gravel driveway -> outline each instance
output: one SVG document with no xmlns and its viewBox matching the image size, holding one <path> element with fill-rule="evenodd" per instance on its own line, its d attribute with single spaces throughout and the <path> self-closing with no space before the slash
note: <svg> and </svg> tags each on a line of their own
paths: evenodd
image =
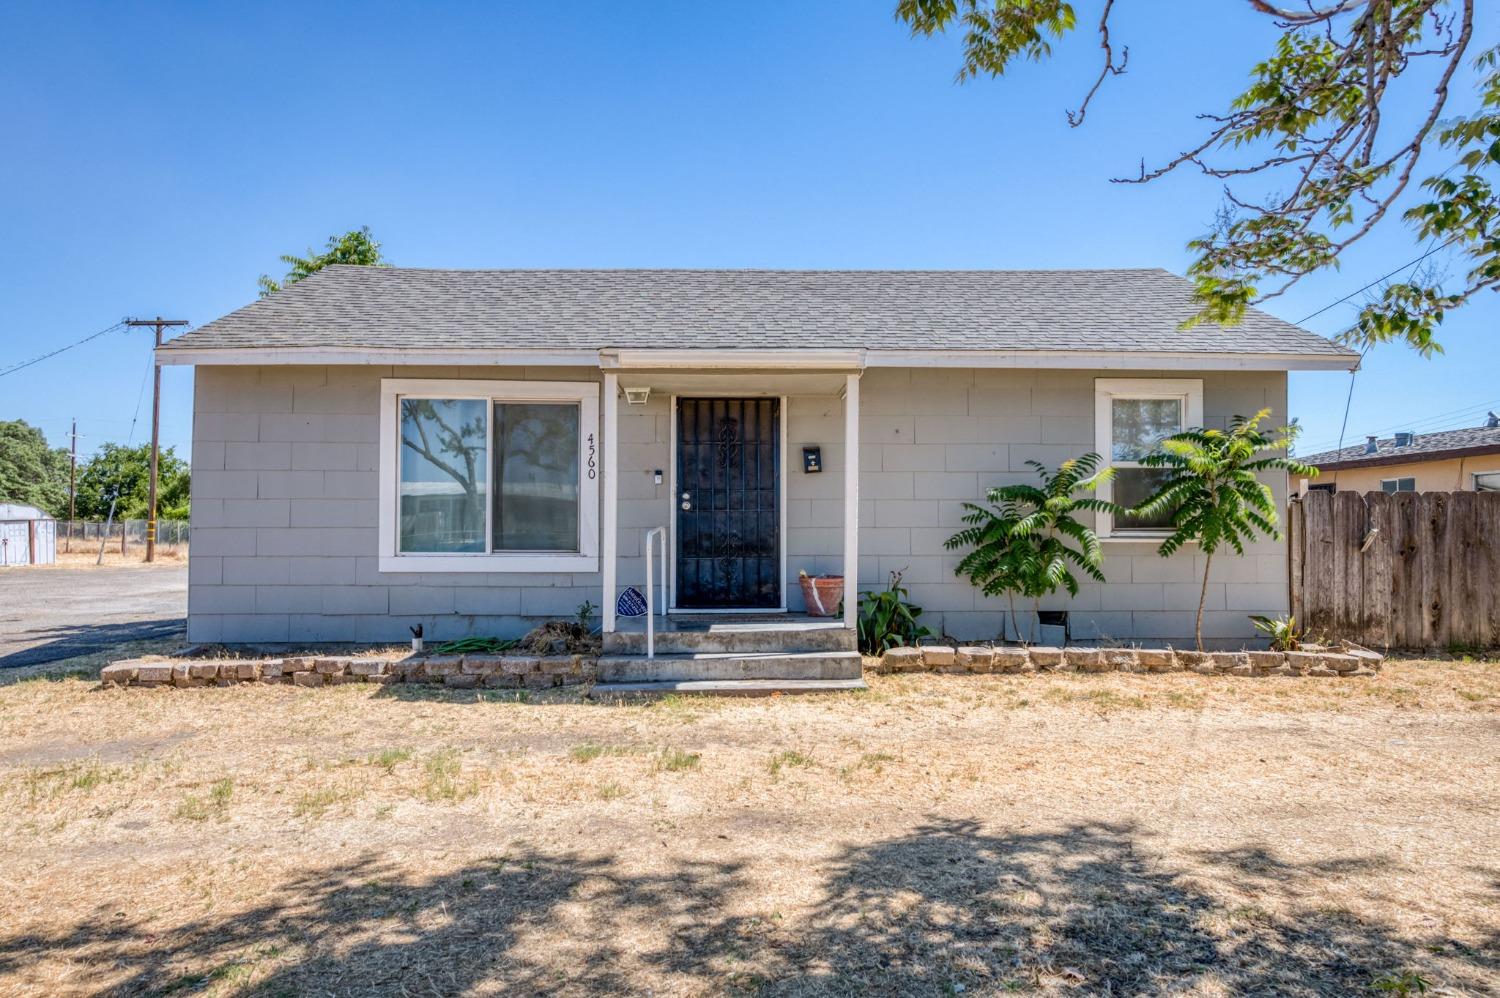
<svg viewBox="0 0 1500 998">
<path fill-rule="evenodd" d="M 87 654 L 121 642 L 170 637 L 184 633 L 186 616 L 187 574 L 186 566 L 154 567 L 18 568 L 0 570 L 0 670 L 35 665 Z"/>
</svg>

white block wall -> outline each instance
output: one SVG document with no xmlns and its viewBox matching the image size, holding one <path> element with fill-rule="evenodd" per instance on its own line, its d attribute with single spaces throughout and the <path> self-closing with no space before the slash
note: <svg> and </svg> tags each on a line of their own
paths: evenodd
<svg viewBox="0 0 1500 998">
<path fill-rule="evenodd" d="M 1054 469 L 1062 461 L 1095 450 L 1094 380 L 1121 372 L 921 369 L 872 369 L 864 375 L 861 396 L 861 589 L 883 586 L 891 571 L 902 570 L 913 601 L 924 608 L 929 626 L 959 638 L 989 638 L 1001 632 L 1004 598 L 987 598 L 953 573 L 962 552 L 947 552 L 942 543 L 962 526 L 963 502 L 981 498 L 988 487 L 1037 479 L 1025 461 L 1034 459 Z M 1076 600 L 1062 594 L 1043 601 L 1043 609 L 1070 609 L 1074 639 L 1185 643 L 1191 640 L 1201 577 L 1201 556 L 1193 548 L 1163 560 L 1148 540 L 1105 540 L 1105 584 L 1085 581 Z M 1220 552 L 1213 561 L 1204 625 L 1205 642 L 1238 646 L 1256 636 L 1247 613 L 1286 613 L 1288 602 L 1285 542 L 1267 540 L 1249 546 L 1244 559 Z M 1203 378 L 1205 424 L 1223 428 L 1232 416 L 1271 407 L 1273 427 L 1287 422 L 1285 372 L 1142 372 L 1129 372 L 1129 377 Z M 1284 474 L 1266 478 L 1284 510 L 1287 484 Z M 1061 640 L 1060 633 L 1048 628 L 1046 640 Z"/>
<path fill-rule="evenodd" d="M 410 624 L 423 623 L 430 637 L 518 634 L 542 619 L 568 615 L 585 599 L 602 603 L 599 574 L 379 573 L 376 546 L 379 379 L 385 377 L 598 380 L 591 369 L 452 367 L 199 367 L 196 374 L 193 462 L 193 542 L 190 559 L 189 640 L 241 642 L 404 641 Z M 1004 601 L 985 598 L 952 572 L 959 558 L 942 545 L 960 524 L 961 505 L 997 483 L 1029 480 L 1028 457 L 1052 465 L 1093 449 L 1093 380 L 1105 372 L 872 369 L 863 376 L 861 418 L 860 588 L 871 589 L 899 568 L 931 627 L 968 640 L 998 635 Z M 832 397 L 792 397 L 787 403 L 787 592 L 790 609 L 802 609 L 796 574 L 842 572 L 842 401 Z M 1149 542 L 1107 541 L 1106 584 L 1087 583 L 1077 600 L 1051 599 L 1043 606 L 1072 609 L 1075 637 L 1180 642 L 1191 636 L 1199 555 L 1189 551 L 1163 561 Z M 642 536 L 673 513 L 668 486 L 653 484 L 654 470 L 670 475 L 670 399 L 655 392 L 646 406 L 620 406 L 619 585 L 643 585 Z M 1233 644 L 1253 635 L 1246 613 L 1286 611 L 1286 551 L 1281 543 L 1264 541 L 1241 558 L 1216 557 L 1204 633 Z M 1286 419 L 1286 377 L 1273 373 L 1203 373 L 1208 424 L 1270 405 L 1277 426 Z M 813 476 L 801 471 L 805 445 L 821 446 L 825 471 Z M 1272 483 L 1284 503 L 1285 480 Z"/>
</svg>

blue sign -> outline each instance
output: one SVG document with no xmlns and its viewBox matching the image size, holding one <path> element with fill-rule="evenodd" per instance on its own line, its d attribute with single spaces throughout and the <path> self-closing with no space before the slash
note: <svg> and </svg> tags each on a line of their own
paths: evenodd
<svg viewBox="0 0 1500 998">
<path fill-rule="evenodd" d="M 641 592 L 632 586 L 621 592 L 617 600 L 616 611 L 618 615 L 626 617 L 635 617 L 645 615 L 647 611 L 647 603 Z"/>
</svg>

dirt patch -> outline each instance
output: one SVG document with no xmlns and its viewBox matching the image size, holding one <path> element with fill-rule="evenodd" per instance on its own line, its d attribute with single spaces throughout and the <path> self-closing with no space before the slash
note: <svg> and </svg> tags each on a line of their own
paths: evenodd
<svg viewBox="0 0 1500 998">
<path fill-rule="evenodd" d="M 984 994 L 988 992 L 1344 995 L 1421 979 L 1462 994 L 1500 991 L 1500 666 L 1465 662 L 1395 662 L 1361 682 L 1161 676 L 875 676 L 868 693 L 755 701 L 672 698 L 650 705 L 592 705 L 571 692 L 424 692 L 414 698 L 371 687 L 95 691 L 85 681 L 29 681 L 0 689 L 0 833 L 8 844 L 7 915 L 0 929 L 0 993 L 329 993 Z"/>
</svg>

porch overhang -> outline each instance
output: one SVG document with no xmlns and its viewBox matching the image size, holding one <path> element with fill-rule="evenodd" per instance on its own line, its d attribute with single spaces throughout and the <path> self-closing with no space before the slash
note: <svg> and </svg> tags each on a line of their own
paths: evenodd
<svg viewBox="0 0 1500 998">
<path fill-rule="evenodd" d="M 832 371 L 857 371 L 865 368 L 865 350 L 831 350 L 811 349 L 777 350 L 737 349 L 730 350 L 696 349 L 606 349 L 599 352 L 599 365 L 606 370 L 682 370 L 707 371 L 720 370 L 753 371 L 819 370 Z"/>
</svg>

